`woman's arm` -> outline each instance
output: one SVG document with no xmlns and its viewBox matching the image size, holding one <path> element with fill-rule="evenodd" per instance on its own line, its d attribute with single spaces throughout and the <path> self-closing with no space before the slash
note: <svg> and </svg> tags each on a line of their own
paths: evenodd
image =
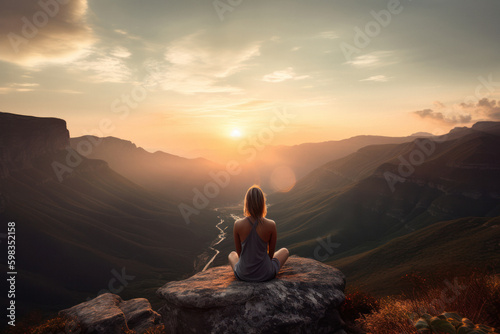
<svg viewBox="0 0 500 334">
<path fill-rule="evenodd" d="M 272 227 L 272 232 L 270 238 L 270 240 L 268 246 L 268 253 L 270 258 L 272 259 L 274 255 L 277 239 L 277 230 L 275 224 L 273 220 Z"/>
<path fill-rule="evenodd" d="M 237 226 L 237 222 L 235 222 L 233 228 L 233 236 L 235 244 L 235 250 L 239 257 L 241 253 L 241 243 L 240 238 L 238 232 Z"/>
</svg>

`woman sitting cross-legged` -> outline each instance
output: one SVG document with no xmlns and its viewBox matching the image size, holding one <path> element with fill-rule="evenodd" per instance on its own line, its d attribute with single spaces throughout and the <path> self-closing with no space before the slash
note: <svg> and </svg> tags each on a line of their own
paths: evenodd
<svg viewBox="0 0 500 334">
<path fill-rule="evenodd" d="M 244 215 L 247 217 L 237 220 L 234 224 L 234 229 L 233 233 L 236 251 L 232 251 L 228 257 L 231 266 L 237 278 L 244 281 L 251 281 L 255 282 L 266 281 L 274 278 L 285 263 L 289 256 L 289 252 L 286 248 L 282 248 L 275 253 L 275 249 L 277 238 L 276 223 L 272 220 L 265 218 L 267 212 L 266 207 L 266 199 L 262 190 L 257 186 L 252 186 L 247 192 L 244 201 Z"/>
</svg>

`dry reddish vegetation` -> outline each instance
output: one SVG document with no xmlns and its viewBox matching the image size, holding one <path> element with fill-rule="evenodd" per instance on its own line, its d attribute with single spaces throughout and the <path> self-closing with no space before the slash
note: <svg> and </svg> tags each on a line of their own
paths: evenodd
<svg viewBox="0 0 500 334">
<path fill-rule="evenodd" d="M 346 301 L 342 308 L 343 317 L 346 322 L 346 330 L 350 333 L 365 333 L 378 334 L 403 333 L 407 334 L 418 333 L 415 328 L 411 319 L 415 320 L 424 314 L 438 315 L 444 312 L 455 312 L 477 324 L 482 324 L 498 328 L 500 327 L 500 276 L 475 272 L 466 277 L 440 278 L 429 279 L 416 274 L 409 274 L 406 278 L 414 283 L 413 288 L 404 295 L 385 297 L 379 299 L 359 291 L 350 292 L 346 294 Z"/>
<path fill-rule="evenodd" d="M 79 334 L 83 332 L 80 326 L 77 325 L 68 318 L 60 316 L 43 321 L 42 322 L 39 313 L 35 313 L 35 312 L 24 318 L 22 322 L 17 323 L 15 327 L 9 328 L 6 332 L 6 334 L 28 334 L 26 333 L 35 334 Z M 158 325 L 147 330 L 144 334 L 165 334 L 165 330 L 163 325 Z M 136 331 L 123 329 L 122 333 L 127 334 L 135 334 Z M 32 325 L 34 323 L 37 325 Z"/>
</svg>

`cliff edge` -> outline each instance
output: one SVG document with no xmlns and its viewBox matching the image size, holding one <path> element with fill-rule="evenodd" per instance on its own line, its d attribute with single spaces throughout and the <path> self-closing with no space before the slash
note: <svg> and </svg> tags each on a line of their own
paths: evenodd
<svg viewBox="0 0 500 334">
<path fill-rule="evenodd" d="M 34 160 L 44 156 L 53 154 L 69 145 L 69 134 L 64 120 L 55 118 L 43 118 L 19 115 L 0 112 L 0 153 L 0 178 L 8 177 L 13 170 L 27 169 L 31 167 Z"/>
</svg>

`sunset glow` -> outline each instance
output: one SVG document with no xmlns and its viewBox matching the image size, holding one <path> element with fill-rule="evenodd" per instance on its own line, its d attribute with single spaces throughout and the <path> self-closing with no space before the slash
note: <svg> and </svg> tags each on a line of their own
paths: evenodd
<svg viewBox="0 0 500 334">
<path fill-rule="evenodd" d="M 1 268 L 7 273 L 3 302 L 4 333 L 56 332 L 64 325 L 107 333 L 366 333 L 379 334 L 441 330 L 462 333 L 470 328 L 499 329 L 498 313 L 500 260 L 500 0 L 340 0 L 318 1 L 296 0 L 10 0 L 0 1 L 0 226 L 0 241 L 5 251 Z M 455 292 L 456 301 L 444 297 Z"/>
<path fill-rule="evenodd" d="M 242 135 L 240 131 L 241 130 L 235 129 L 233 129 L 231 132 L 231 137 L 236 138 L 242 137 L 240 136 Z"/>
<path fill-rule="evenodd" d="M 498 48 L 498 26 L 495 14 L 500 10 L 498 1 L 446 3 L 401 1 L 389 9 L 387 1 L 364 2 L 344 0 L 312 3 L 295 0 L 232 2 L 216 9 L 211 1 L 152 2 L 145 6 L 133 1 L 96 1 L 80 0 L 48 9 L 27 0 L 19 0 L 0 15 L 7 24 L 1 26 L 0 63 L 0 94 L 2 111 L 66 119 L 72 137 L 88 134 L 125 138 L 150 151 L 161 150 L 188 157 L 195 157 L 214 150 L 228 150 L 227 138 L 243 138 L 268 127 L 273 112 L 285 107 L 298 117 L 277 133 L 267 145 L 286 145 L 342 139 L 361 134 L 405 136 L 418 131 L 445 133 L 455 126 L 466 126 L 480 120 L 493 120 L 498 117 L 489 101 L 499 98 Z M 107 119 L 111 125 L 103 128 L 101 122 Z M 41 23 L 31 18 L 51 18 Z M 244 133 L 234 123 L 246 125 Z M 44 14 L 49 9 L 57 12 Z"/>
</svg>

